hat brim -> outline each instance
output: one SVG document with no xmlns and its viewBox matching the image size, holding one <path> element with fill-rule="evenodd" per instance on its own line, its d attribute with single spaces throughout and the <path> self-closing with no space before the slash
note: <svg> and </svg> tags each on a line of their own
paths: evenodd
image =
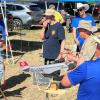
<svg viewBox="0 0 100 100">
<path fill-rule="evenodd" d="M 47 9 L 43 15 L 48 16 L 53 16 L 51 15 L 55 16 L 55 11 L 52 9 Z"/>
<path fill-rule="evenodd" d="M 90 5 L 86 4 L 81 5 L 83 6 L 76 8 L 79 9 L 83 7 L 84 7 L 86 11 L 89 9 L 89 6 Z"/>
<path fill-rule="evenodd" d="M 45 13 L 42 15 L 47 16 L 56 16 L 53 14 Z"/>
<path fill-rule="evenodd" d="M 78 27 L 78 29 L 83 30 L 89 31 L 92 32 L 92 31 L 93 30 L 89 29 Z"/>
<path fill-rule="evenodd" d="M 81 32 L 85 34 L 90 35 L 92 34 L 92 31 L 84 28 L 78 28 L 78 31 L 80 35 L 81 33 Z"/>
<path fill-rule="evenodd" d="M 98 30 L 97 27 L 93 26 L 95 27 L 90 28 L 86 28 L 78 27 L 78 29 L 83 29 L 87 31 L 94 32 L 96 32 Z"/>
</svg>

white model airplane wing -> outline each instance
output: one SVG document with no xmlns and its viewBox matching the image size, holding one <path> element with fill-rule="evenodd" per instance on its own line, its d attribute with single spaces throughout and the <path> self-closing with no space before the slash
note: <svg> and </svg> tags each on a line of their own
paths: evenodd
<svg viewBox="0 0 100 100">
<path fill-rule="evenodd" d="M 68 68 L 68 65 L 64 63 L 56 63 L 58 64 L 53 64 L 40 66 L 36 66 L 30 67 L 30 71 L 34 72 L 37 71 L 40 73 L 45 74 L 50 74 L 56 71 L 61 69 L 62 68 Z"/>
</svg>

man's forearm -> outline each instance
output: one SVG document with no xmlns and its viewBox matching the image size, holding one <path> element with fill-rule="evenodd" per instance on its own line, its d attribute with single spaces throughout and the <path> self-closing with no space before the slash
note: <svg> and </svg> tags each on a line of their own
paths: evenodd
<svg viewBox="0 0 100 100">
<path fill-rule="evenodd" d="M 41 32 L 40 35 L 40 36 L 43 41 L 45 38 L 45 28 L 43 27 Z"/>
<path fill-rule="evenodd" d="M 74 41 L 78 46 L 79 44 L 79 43 L 76 37 L 76 28 L 75 29 L 74 27 L 72 32 Z"/>
<path fill-rule="evenodd" d="M 76 28 L 73 28 L 72 32 L 74 40 L 75 42 L 76 38 Z"/>
<path fill-rule="evenodd" d="M 68 74 L 66 74 L 61 81 L 62 86 L 67 87 L 65 88 L 70 88 L 72 86 L 70 81 L 67 75 Z"/>
<path fill-rule="evenodd" d="M 65 20 L 62 18 L 60 22 L 61 24 L 65 23 Z"/>
<path fill-rule="evenodd" d="M 65 42 L 66 44 L 65 40 L 66 39 L 62 40 L 61 45 L 60 53 L 61 52 L 63 52 L 65 47 Z"/>
</svg>

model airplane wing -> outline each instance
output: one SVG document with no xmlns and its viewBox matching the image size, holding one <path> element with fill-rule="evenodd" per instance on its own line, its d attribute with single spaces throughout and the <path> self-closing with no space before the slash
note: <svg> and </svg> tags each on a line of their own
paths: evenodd
<svg viewBox="0 0 100 100">
<path fill-rule="evenodd" d="M 30 71 L 34 72 L 37 71 L 40 73 L 45 74 L 50 74 L 56 71 L 62 69 L 60 68 L 64 68 L 68 69 L 68 65 L 65 63 L 56 63 L 58 64 L 53 64 L 40 66 L 36 66 L 30 67 Z"/>
</svg>

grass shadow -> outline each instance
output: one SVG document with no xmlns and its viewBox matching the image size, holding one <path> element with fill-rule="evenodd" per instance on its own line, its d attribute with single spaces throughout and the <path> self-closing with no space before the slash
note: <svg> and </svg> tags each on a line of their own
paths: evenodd
<svg viewBox="0 0 100 100">
<path fill-rule="evenodd" d="M 27 34 L 23 33 L 21 32 L 23 31 L 17 31 L 19 32 L 14 31 L 10 31 L 8 34 L 10 35 L 8 36 L 12 36 L 16 35 L 20 36 L 24 35 L 25 36 Z"/>
<path fill-rule="evenodd" d="M 21 99 L 21 96 L 22 98 L 21 93 L 26 87 L 24 85 L 24 87 L 11 91 L 5 91 L 4 93 L 6 97 L 12 96 L 16 97 L 20 97 Z M 4 97 L 2 96 L 0 98 L 1 99 Z"/>
<path fill-rule="evenodd" d="M 40 49 L 42 48 L 42 42 L 35 41 L 31 41 L 19 40 L 11 40 L 11 43 L 13 47 L 13 49 L 12 47 L 13 51 L 21 51 L 26 52 Z"/>
<path fill-rule="evenodd" d="M 33 30 L 37 30 L 42 28 L 42 26 L 33 26 L 29 29 Z"/>
<path fill-rule="evenodd" d="M 6 85 L 5 89 L 8 89 L 13 87 L 17 85 L 17 84 L 21 84 L 24 80 L 27 80 L 25 79 L 31 76 L 32 75 L 28 74 L 21 73 L 21 74 L 14 76 L 11 77 L 6 80 Z M 2 87 L 4 87 L 3 84 Z"/>
</svg>

